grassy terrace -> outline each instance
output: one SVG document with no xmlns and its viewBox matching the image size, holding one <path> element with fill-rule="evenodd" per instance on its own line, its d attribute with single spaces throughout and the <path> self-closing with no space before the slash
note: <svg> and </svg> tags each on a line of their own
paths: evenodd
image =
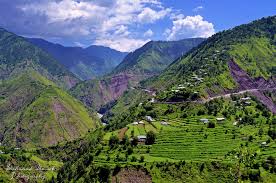
<svg viewBox="0 0 276 183">
<path fill-rule="evenodd" d="M 209 114 L 197 115 L 199 110 L 204 110 L 203 106 L 199 105 L 194 107 L 187 117 L 183 117 L 183 112 L 180 106 L 176 105 L 158 104 L 153 104 L 152 109 L 156 114 L 155 122 L 149 123 L 143 120 L 144 124 L 135 125 L 130 124 L 123 128 L 118 130 L 106 133 L 104 140 L 104 147 L 96 161 L 100 163 L 127 163 L 136 164 L 139 162 L 132 162 L 131 159 L 134 155 L 138 161 L 141 156 L 145 157 L 145 162 L 164 161 L 194 161 L 199 162 L 206 161 L 221 161 L 231 163 L 236 163 L 240 160 L 239 153 L 243 158 L 245 154 L 252 154 L 257 153 L 255 160 L 259 161 L 263 160 L 269 156 L 275 156 L 276 144 L 267 134 L 269 126 L 266 122 L 270 120 L 261 114 L 264 114 L 256 108 L 257 104 L 254 100 L 251 100 L 251 105 L 247 106 L 242 105 L 239 98 L 235 101 L 225 100 L 221 103 L 221 110 L 215 115 Z M 108 141 L 111 135 L 117 135 L 121 140 L 125 134 L 130 138 L 140 135 L 144 135 L 150 131 L 156 132 L 157 137 L 155 142 L 152 146 L 141 144 L 133 148 L 133 153 L 126 158 L 125 153 L 127 151 L 120 147 L 112 150 L 108 147 Z M 254 117 L 256 123 L 252 124 L 241 125 L 237 124 L 237 118 L 244 117 L 246 113 Z M 231 110 L 235 110 L 235 115 L 228 115 L 221 123 L 215 118 L 224 116 L 223 111 Z M 215 124 L 215 128 L 208 128 L 208 125 L 199 120 L 207 117 L 208 121 Z M 169 125 L 161 125 L 162 121 L 167 122 Z M 122 157 L 122 161 L 118 161 L 118 157 Z M 265 142 L 267 145 L 260 145 Z M 169 109 L 170 113 L 166 113 Z M 262 129 L 262 134 L 259 133 Z"/>
<path fill-rule="evenodd" d="M 163 127 L 158 135 L 156 143 L 152 147 L 151 156 L 168 157 L 179 160 L 213 160 L 211 159 L 218 160 L 223 159 L 226 154 L 230 151 L 238 148 L 241 142 L 240 134 L 237 133 L 237 128 L 231 122 L 227 121 L 217 123 L 215 128 L 207 128 L 207 125 L 199 121 L 199 117 L 194 118 L 180 119 L 169 120 L 170 126 L 168 127 Z M 213 117 L 210 121 L 216 121 Z"/>
</svg>

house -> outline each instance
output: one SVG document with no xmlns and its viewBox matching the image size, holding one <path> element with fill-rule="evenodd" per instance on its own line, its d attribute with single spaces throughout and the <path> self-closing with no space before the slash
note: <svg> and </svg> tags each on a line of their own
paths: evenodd
<svg viewBox="0 0 276 183">
<path fill-rule="evenodd" d="M 217 121 L 224 121 L 226 119 L 222 117 L 220 118 L 216 118 Z"/>
<path fill-rule="evenodd" d="M 0 154 L 4 154 L 4 152 L 0 150 Z"/>
<path fill-rule="evenodd" d="M 149 122 L 153 122 L 154 121 L 152 117 L 150 116 L 145 116 L 146 120 Z"/>
<path fill-rule="evenodd" d="M 162 120 L 161 125 L 167 126 L 169 124 L 167 122 L 163 121 Z"/>
<path fill-rule="evenodd" d="M 262 141 L 261 146 L 266 147 L 267 146 L 267 142 L 263 142 Z"/>
<path fill-rule="evenodd" d="M 246 98 L 241 98 L 242 101 L 246 101 L 251 100 L 251 97 L 244 97 Z"/>
<path fill-rule="evenodd" d="M 139 142 L 143 142 L 146 141 L 146 136 L 144 135 L 140 135 L 138 136 L 137 137 Z"/>
<path fill-rule="evenodd" d="M 150 101 L 150 103 L 155 103 L 155 98 L 152 98 Z"/>
<path fill-rule="evenodd" d="M 199 120 L 204 123 L 208 123 L 210 121 L 207 119 L 203 118 Z"/>
<path fill-rule="evenodd" d="M 172 90 L 170 91 L 178 93 L 180 90 Z"/>
<path fill-rule="evenodd" d="M 106 123 L 102 123 L 103 126 L 106 126 L 108 124 Z"/>
<path fill-rule="evenodd" d="M 247 105 L 249 105 L 247 106 L 251 105 L 251 102 L 247 101 L 243 103 Z"/>
<path fill-rule="evenodd" d="M 239 123 L 236 121 L 232 124 L 235 126 Z"/>
<path fill-rule="evenodd" d="M 144 124 L 144 122 L 143 121 L 139 121 L 138 124 Z"/>
<path fill-rule="evenodd" d="M 131 123 L 134 125 L 138 125 L 140 123 L 136 122 Z"/>
<path fill-rule="evenodd" d="M 98 118 L 100 119 L 104 116 L 102 114 L 98 113 L 97 114 Z"/>
</svg>

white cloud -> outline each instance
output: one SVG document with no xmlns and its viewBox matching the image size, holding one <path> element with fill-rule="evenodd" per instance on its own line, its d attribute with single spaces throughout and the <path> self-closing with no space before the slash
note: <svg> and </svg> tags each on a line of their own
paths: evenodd
<svg viewBox="0 0 276 183">
<path fill-rule="evenodd" d="M 84 43 L 99 44 L 123 51 L 131 51 L 146 43 L 150 37 L 154 34 L 150 29 L 144 33 L 145 24 L 153 24 L 166 18 L 170 19 L 174 25 L 164 33 L 168 40 L 173 40 L 188 37 L 207 37 L 215 32 L 212 24 L 204 20 L 201 16 L 186 17 L 178 10 L 168 7 L 161 3 L 161 0 L 12 0 L 0 0 L 0 26 L 4 27 L 20 35 L 27 35 L 31 37 L 35 35 L 50 40 L 62 40 L 57 42 L 64 42 L 72 44 Z"/>
<path fill-rule="evenodd" d="M 199 6 L 195 8 L 192 10 L 195 12 L 197 12 L 203 9 L 205 7 L 201 6 Z"/>
<path fill-rule="evenodd" d="M 85 18 L 85 19 L 93 17 L 94 18 L 106 12 L 106 8 L 90 2 L 77 2 L 73 0 L 63 0 L 61 1 L 48 1 L 33 3 L 27 4 L 22 6 L 21 9 L 26 12 L 27 11 L 33 11 L 33 13 L 41 14 L 45 14 L 48 18 L 48 22 L 51 23 L 62 21 L 66 21 L 79 18 Z"/>
<path fill-rule="evenodd" d="M 46 34 L 52 34 L 56 36 L 57 32 L 62 36 L 65 36 L 70 39 L 76 38 L 77 39 L 90 39 L 92 44 L 99 44 L 123 51 L 132 51 L 148 41 L 142 37 L 138 32 L 137 27 L 140 27 L 147 23 L 153 23 L 158 20 L 162 19 L 170 13 L 171 9 L 167 8 L 164 8 L 160 0 L 95 0 L 91 1 L 83 0 L 39 0 L 37 1 L 23 4 L 18 6 L 25 14 L 29 14 L 32 16 L 40 16 L 45 18 L 44 25 L 49 30 Z M 74 43 L 79 41 L 75 40 Z"/>
<path fill-rule="evenodd" d="M 85 47 L 85 45 L 79 42 L 74 42 L 74 44 L 78 47 Z"/>
<path fill-rule="evenodd" d="M 144 33 L 144 37 L 150 37 L 154 35 L 154 32 L 150 29 L 148 30 Z"/>
<path fill-rule="evenodd" d="M 171 9 L 169 9 L 169 8 L 158 11 L 156 11 L 150 8 L 146 7 L 147 8 L 144 8 L 142 12 L 138 15 L 138 21 L 142 23 L 152 23 L 158 20 L 164 18 L 169 12 L 170 14 Z"/>
<path fill-rule="evenodd" d="M 176 40 L 186 38 L 202 37 L 205 38 L 209 37 L 215 33 L 214 25 L 211 23 L 207 21 L 203 20 L 203 17 L 199 15 L 195 15 L 197 16 L 189 16 L 182 18 L 180 18 L 173 20 L 173 26 L 172 28 L 165 31 L 165 35 L 166 35 L 168 40 Z M 182 17 L 184 16 L 180 16 L 178 17 Z"/>
<path fill-rule="evenodd" d="M 151 40 L 136 39 L 124 37 L 121 38 L 117 39 L 118 38 L 112 39 L 100 38 L 96 40 L 94 44 L 96 45 L 100 45 L 107 46 L 114 49 L 124 52 L 129 52 L 133 51 L 138 48 L 142 46 Z"/>
</svg>

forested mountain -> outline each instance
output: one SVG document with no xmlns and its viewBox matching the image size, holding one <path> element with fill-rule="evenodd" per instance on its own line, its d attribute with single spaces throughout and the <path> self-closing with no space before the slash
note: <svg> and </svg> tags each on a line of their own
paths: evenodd
<svg viewBox="0 0 276 183">
<path fill-rule="evenodd" d="M 196 49 L 192 50 L 169 66 L 161 75 L 153 79 L 152 86 L 162 89 L 180 84 L 188 83 L 190 81 L 194 78 L 202 78 L 202 82 L 194 87 L 195 90 L 199 90 L 201 94 L 206 95 L 236 88 L 238 84 L 232 76 L 230 70 L 229 61 L 233 61 L 253 78 L 262 77 L 268 79 L 275 75 L 275 67 L 276 63 L 275 54 L 275 33 L 276 31 L 275 26 L 276 16 L 261 19 L 248 24 L 242 25 L 229 30 L 220 32 L 208 39 Z"/>
<path fill-rule="evenodd" d="M 127 53 L 120 52 L 106 47 L 100 46 L 91 46 L 87 48 L 75 47 L 66 47 L 59 44 L 55 44 L 42 39 L 32 38 L 27 38 L 28 41 L 44 50 L 53 56 L 59 62 L 63 65 L 69 70 L 81 79 L 85 80 L 94 78 L 98 76 L 101 76 L 110 72 L 123 60 Z"/>
<path fill-rule="evenodd" d="M 102 105 L 112 101 L 116 99 L 120 96 L 127 90 L 132 87 L 138 86 L 140 81 L 155 75 L 159 73 L 175 60 L 177 58 L 184 54 L 191 49 L 195 47 L 205 39 L 197 38 L 193 39 L 187 39 L 179 41 L 152 41 L 146 44 L 142 47 L 133 52 L 128 54 L 125 58 L 120 65 L 117 66 L 111 74 L 105 76 L 101 79 L 97 80 L 93 80 L 82 82 L 72 89 L 72 93 L 89 107 L 97 108 Z"/>
<path fill-rule="evenodd" d="M 60 86 L 66 88 L 70 88 L 76 84 L 79 81 L 73 74 L 60 64 L 52 57 L 47 53 L 40 49 L 41 48 L 36 47 L 28 42 L 23 38 L 18 36 L 3 29 L 0 29 L 0 79 L 6 79 L 10 77 L 15 76 L 28 69 L 31 68 L 37 71 L 47 78 L 55 82 Z"/>
<path fill-rule="evenodd" d="M 91 129 L 96 127 L 96 120 L 91 118 L 93 115 L 88 113 L 86 109 L 79 101 L 68 94 L 65 90 L 75 85 L 79 80 L 69 71 L 48 54 L 39 48 L 31 44 L 21 37 L 1 29 L 0 32 L 0 120 L 0 140 L 1 144 L 8 145 L 12 147 L 43 147 L 56 144 L 60 142 L 69 141 L 80 137 L 87 133 Z"/>
<path fill-rule="evenodd" d="M 120 73 L 124 72 L 139 75 L 152 75 L 160 73 L 163 70 L 177 58 L 186 53 L 186 52 L 200 44 L 205 39 L 201 38 L 192 38 L 190 39 L 186 39 L 178 41 L 151 41 L 146 44 L 142 47 L 127 55 L 120 65 L 117 66 L 112 73 L 113 74 Z"/>
<path fill-rule="evenodd" d="M 160 51 L 162 43 L 151 42 L 129 55 L 111 74 L 99 79 L 82 82 L 70 89 L 71 93 L 93 110 L 98 109 L 100 104 L 109 103 L 105 108 L 111 108 L 108 114 L 102 118 L 103 125 L 99 124 L 81 103 L 59 87 L 55 75 L 49 74 L 47 69 L 39 65 L 39 58 L 34 65 L 38 67 L 16 67 L 11 75 L 2 75 L 0 87 L 0 182 L 120 182 L 166 183 L 199 182 L 276 182 L 276 71 L 276 16 L 272 16 L 217 33 L 185 53 L 180 52 L 178 58 L 167 63 L 166 49 Z M 152 68 L 161 57 L 166 60 L 156 68 Z M 13 60 L 13 55 L 6 54 L 6 58 Z M 8 68 L 14 66 L 4 59 Z M 162 68 L 164 63 L 168 64 L 167 68 Z M 113 104 L 109 102 L 119 97 Z M 19 48 L 17 52 L 24 53 Z"/>
</svg>

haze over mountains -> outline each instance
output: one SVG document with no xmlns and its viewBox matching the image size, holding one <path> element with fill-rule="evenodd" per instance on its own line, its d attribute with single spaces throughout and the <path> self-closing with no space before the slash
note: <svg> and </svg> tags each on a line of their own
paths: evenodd
<svg viewBox="0 0 276 183">
<path fill-rule="evenodd" d="M 69 70 L 82 80 L 92 79 L 96 77 L 101 76 L 110 72 L 123 60 L 127 53 L 120 52 L 106 47 L 93 45 L 86 48 L 76 47 L 66 47 L 59 44 L 55 44 L 42 39 L 34 38 L 27 38 L 28 41 L 35 45 L 39 47 L 50 54 Z"/>
</svg>

